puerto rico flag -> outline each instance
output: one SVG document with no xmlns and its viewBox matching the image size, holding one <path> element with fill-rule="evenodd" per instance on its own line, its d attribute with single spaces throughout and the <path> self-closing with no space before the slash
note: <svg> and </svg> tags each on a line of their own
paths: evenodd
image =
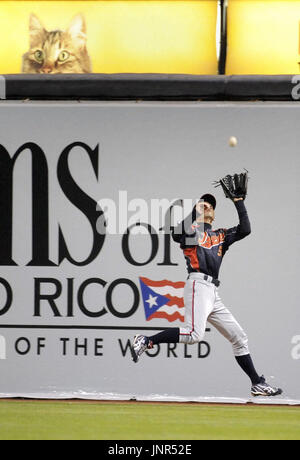
<svg viewBox="0 0 300 460">
<path fill-rule="evenodd" d="M 177 320 L 184 322 L 185 309 L 184 306 L 184 290 L 185 282 L 174 282 L 166 280 L 160 281 L 154 281 L 144 277 L 139 277 L 146 319 L 148 321 L 156 318 L 165 319 L 170 322 L 173 322 Z"/>
</svg>

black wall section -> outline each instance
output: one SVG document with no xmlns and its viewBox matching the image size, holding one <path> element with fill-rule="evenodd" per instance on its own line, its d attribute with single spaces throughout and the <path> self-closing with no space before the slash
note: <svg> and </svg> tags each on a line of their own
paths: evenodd
<svg viewBox="0 0 300 460">
<path fill-rule="evenodd" d="M 218 71 L 220 75 L 224 75 L 226 72 L 226 68 L 227 46 L 227 1 L 225 0 L 221 0 L 220 4 L 221 12 L 220 36 L 220 49 L 219 62 Z"/>
<path fill-rule="evenodd" d="M 269 75 L 231 76 L 220 75 L 216 76 L 161 74 L 117 74 L 51 75 L 27 75 L 17 74 L 0 77 L 0 83 L 2 87 L 0 94 L 3 99 L 12 100 L 28 99 L 39 100 L 135 100 L 139 99 L 146 100 L 254 100 L 295 100 L 295 87 L 298 82 L 293 75 L 283 75 L 273 76 Z"/>
</svg>

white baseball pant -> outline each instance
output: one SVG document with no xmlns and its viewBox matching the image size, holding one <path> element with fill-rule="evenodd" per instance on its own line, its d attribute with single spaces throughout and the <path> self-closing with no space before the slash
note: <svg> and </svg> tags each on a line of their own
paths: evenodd
<svg viewBox="0 0 300 460">
<path fill-rule="evenodd" d="M 207 322 L 211 324 L 227 339 L 231 342 L 235 356 L 249 355 L 248 340 L 247 336 L 239 324 L 222 302 L 216 286 L 208 280 L 204 280 L 204 275 L 200 273 L 191 273 L 185 285 L 184 293 L 185 311 L 185 326 L 180 329 L 180 343 L 193 344 L 199 342 L 204 338 Z"/>
</svg>

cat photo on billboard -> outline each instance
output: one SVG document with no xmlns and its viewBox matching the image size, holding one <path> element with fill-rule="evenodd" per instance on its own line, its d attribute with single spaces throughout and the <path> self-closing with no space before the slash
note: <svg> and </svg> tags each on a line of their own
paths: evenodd
<svg viewBox="0 0 300 460">
<path fill-rule="evenodd" d="M 22 62 L 22 72 L 28 74 L 34 73 L 35 74 L 90 73 L 92 72 L 91 60 L 87 48 L 86 23 L 83 14 L 77 14 L 72 20 L 66 30 L 54 30 L 48 31 L 37 16 L 32 13 L 29 18 L 29 50 L 23 55 Z"/>
</svg>

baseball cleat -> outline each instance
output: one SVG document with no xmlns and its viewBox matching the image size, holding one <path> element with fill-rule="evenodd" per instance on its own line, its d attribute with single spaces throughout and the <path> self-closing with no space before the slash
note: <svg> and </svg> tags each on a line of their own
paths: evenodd
<svg viewBox="0 0 300 460">
<path fill-rule="evenodd" d="M 264 376 L 261 376 L 261 378 L 260 383 L 257 384 L 252 386 L 251 391 L 252 396 L 267 396 L 265 397 L 276 396 L 282 394 L 282 389 L 270 386 L 265 380 Z"/>
<path fill-rule="evenodd" d="M 134 338 L 131 349 L 132 357 L 132 358 L 134 362 L 138 362 L 139 358 L 142 354 L 144 352 L 149 348 L 152 348 L 152 344 L 146 336 L 140 335 L 136 335 Z"/>
</svg>

